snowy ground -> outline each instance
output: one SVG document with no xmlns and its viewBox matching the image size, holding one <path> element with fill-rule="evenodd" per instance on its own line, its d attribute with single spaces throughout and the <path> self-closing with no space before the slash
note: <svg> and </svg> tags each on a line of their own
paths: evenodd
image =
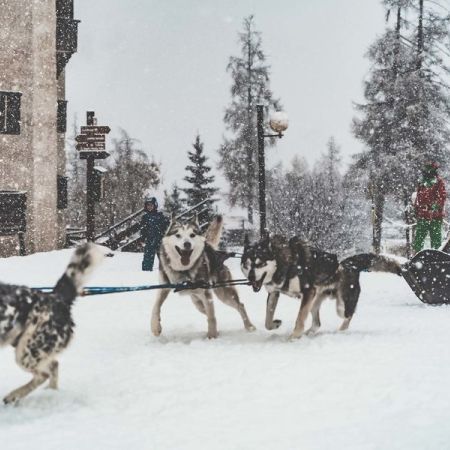
<svg viewBox="0 0 450 450">
<path fill-rule="evenodd" d="M 51 450 L 110 449 L 201 450 L 347 449 L 450 449 L 450 308 L 424 306 L 416 299 L 402 279 L 386 274 L 362 274 L 362 298 L 355 317 L 347 333 L 337 333 L 338 320 L 331 302 L 325 303 L 322 316 L 323 327 L 317 336 L 287 343 L 298 308 L 298 301 L 285 297 L 280 300 L 278 318 L 284 319 L 282 327 L 273 333 L 264 330 L 265 293 L 253 294 L 247 286 L 240 290 L 250 316 L 259 330 L 250 334 L 244 331 L 237 313 L 216 301 L 216 310 L 220 335 L 214 342 L 205 339 L 206 321 L 185 296 L 171 295 L 163 308 L 163 337 L 152 338 L 149 328 L 149 316 L 155 294 L 146 292 L 98 296 L 79 299 L 74 308 L 76 335 L 73 343 L 60 359 L 60 391 L 38 389 L 16 407 L 0 407 L 0 448 L 7 450 L 31 448 Z M 0 280 L 42 286 L 55 282 L 69 256 L 69 250 L 0 260 Z M 91 284 L 120 285 L 149 283 L 156 280 L 156 275 L 139 272 L 140 254 L 119 254 L 106 261 Z M 15 364 L 11 347 L 0 351 L 0 396 L 30 379 Z M 234 275 L 241 278 L 236 261 L 232 261 Z"/>
</svg>

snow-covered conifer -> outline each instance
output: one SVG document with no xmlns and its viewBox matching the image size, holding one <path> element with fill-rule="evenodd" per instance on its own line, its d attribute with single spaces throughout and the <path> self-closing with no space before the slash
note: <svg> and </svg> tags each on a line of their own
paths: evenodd
<svg viewBox="0 0 450 450">
<path fill-rule="evenodd" d="M 258 196 L 257 175 L 258 171 L 257 166 L 256 104 L 264 104 L 266 108 L 266 115 L 270 107 L 275 110 L 280 110 L 280 102 L 274 98 L 269 85 L 269 67 L 266 63 L 266 56 L 262 48 L 261 33 L 255 30 L 253 15 L 243 19 L 243 31 L 239 33 L 239 41 L 241 48 L 241 56 L 231 56 L 226 70 L 232 75 L 231 102 L 225 112 L 224 121 L 228 134 L 225 138 L 219 150 L 220 160 L 219 168 L 223 170 L 225 176 L 230 186 L 230 194 L 229 198 L 232 205 L 236 204 L 247 209 L 249 222 L 253 224 L 253 218 Z M 273 141 L 266 144 L 271 145 Z"/>
</svg>

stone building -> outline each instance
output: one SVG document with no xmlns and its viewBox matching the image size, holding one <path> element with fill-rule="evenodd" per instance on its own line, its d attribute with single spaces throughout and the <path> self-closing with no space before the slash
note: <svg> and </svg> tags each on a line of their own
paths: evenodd
<svg viewBox="0 0 450 450">
<path fill-rule="evenodd" d="M 45 251 L 63 247 L 65 225 L 64 210 L 67 205 L 67 180 L 65 176 L 65 138 L 66 126 L 65 67 L 73 53 L 77 51 L 77 35 L 78 21 L 73 18 L 73 0 L 0 0 L 0 257 L 18 254 L 17 224 L 24 208 L 22 222 L 27 227 L 23 235 L 26 252 Z"/>
</svg>

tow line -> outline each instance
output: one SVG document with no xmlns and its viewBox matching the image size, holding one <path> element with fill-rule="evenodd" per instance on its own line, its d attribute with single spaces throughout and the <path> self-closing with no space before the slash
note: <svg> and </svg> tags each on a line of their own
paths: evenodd
<svg viewBox="0 0 450 450">
<path fill-rule="evenodd" d="M 127 286 L 93 286 L 85 287 L 80 295 L 83 296 L 97 295 L 117 293 L 142 291 L 146 290 L 167 289 L 174 289 L 174 292 L 179 292 L 184 290 L 203 289 L 213 289 L 222 287 L 244 285 L 250 285 L 250 282 L 246 279 L 239 279 L 235 280 L 231 280 L 215 283 L 210 283 L 203 281 L 185 281 L 181 283 L 170 283 L 155 285 Z M 53 292 L 54 287 L 33 287 L 32 290 L 48 293 Z"/>
</svg>

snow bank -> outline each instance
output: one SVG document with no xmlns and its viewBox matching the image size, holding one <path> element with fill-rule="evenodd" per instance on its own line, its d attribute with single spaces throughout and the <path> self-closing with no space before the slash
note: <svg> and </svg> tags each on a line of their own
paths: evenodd
<svg viewBox="0 0 450 450">
<path fill-rule="evenodd" d="M 38 389 L 16 407 L 0 407 L 0 440 L 2 449 L 11 450 L 32 448 L 49 450 L 112 449 L 209 449 L 213 450 L 292 449 L 447 449 L 450 436 L 448 413 L 450 398 L 449 307 L 427 307 L 416 299 L 403 280 L 392 275 L 363 273 L 362 278 L 362 295 L 356 315 L 347 333 L 335 332 L 339 324 L 332 301 L 324 304 L 321 330 L 317 336 L 287 343 L 299 306 L 294 299 L 281 297 L 277 317 L 284 320 L 281 328 L 273 333 L 264 330 L 265 293 L 255 294 L 246 287 L 239 289 L 251 319 L 259 329 L 254 333 L 245 332 L 237 312 L 216 301 L 216 310 L 220 337 L 213 341 L 205 340 L 206 320 L 186 298 L 172 294 L 164 305 L 162 313 L 163 337 L 155 338 L 150 335 L 150 312 L 156 292 L 142 292 L 82 298 L 75 304 L 76 335 L 73 343 L 60 359 L 60 392 Z M 57 279 L 70 256 L 69 250 L 0 260 L 0 280 L 37 285 L 53 284 Z M 156 282 L 157 275 L 140 272 L 140 254 L 119 254 L 114 258 L 108 258 L 92 280 L 92 285 L 123 285 Z M 15 365 L 11 347 L 0 351 L 0 395 L 4 394 L 30 378 Z M 234 276 L 241 278 L 235 259 L 232 263 Z"/>
</svg>

